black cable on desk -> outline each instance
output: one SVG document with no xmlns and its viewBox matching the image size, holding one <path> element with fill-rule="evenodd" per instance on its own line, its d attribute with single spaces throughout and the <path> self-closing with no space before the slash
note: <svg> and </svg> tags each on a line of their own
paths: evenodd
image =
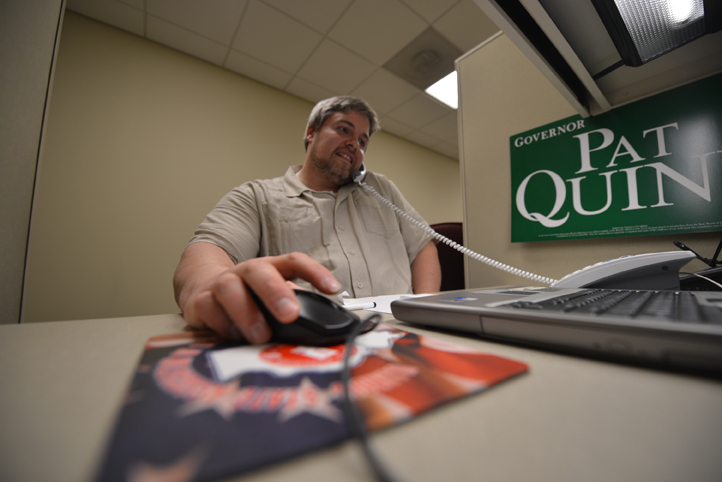
<svg viewBox="0 0 722 482">
<path fill-rule="evenodd" d="M 721 251 L 722 251 L 722 238 L 720 241 L 713 256 L 712 261 L 714 264 L 713 268 L 714 267 L 718 265 L 722 264 L 719 260 L 719 256 Z"/>
<path fill-rule="evenodd" d="M 351 397 L 350 390 L 351 371 L 350 360 L 350 355 L 352 351 L 355 340 L 361 333 L 365 333 L 376 327 L 381 320 L 380 315 L 375 314 L 362 321 L 347 337 L 346 348 L 341 376 L 341 380 L 344 393 L 344 398 L 343 403 L 346 422 L 352 435 L 357 439 L 361 446 L 363 452 L 376 478 L 381 482 L 396 482 L 397 479 L 389 472 L 371 446 L 369 440 L 365 425 L 360 414 Z"/>
</svg>

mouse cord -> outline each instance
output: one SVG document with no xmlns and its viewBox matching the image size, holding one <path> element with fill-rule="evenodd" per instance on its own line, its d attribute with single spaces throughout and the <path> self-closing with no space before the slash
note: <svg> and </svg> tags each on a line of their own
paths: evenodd
<svg viewBox="0 0 722 482">
<path fill-rule="evenodd" d="M 432 235 L 435 239 L 468 256 L 476 260 L 506 272 L 544 284 L 550 285 L 558 281 L 551 278 L 538 275 L 519 269 L 484 256 L 469 249 L 438 233 L 428 226 L 420 222 L 403 211 L 381 195 L 371 186 L 363 182 L 358 182 L 362 188 L 376 197 L 384 204 L 388 206 L 392 209 L 400 216 Z"/>
<path fill-rule="evenodd" d="M 351 374 L 350 355 L 353 350 L 354 343 L 359 334 L 369 331 L 377 326 L 381 320 L 380 315 L 376 314 L 370 316 L 357 326 L 353 330 L 347 337 L 346 347 L 341 375 L 344 396 L 343 403 L 345 419 L 351 434 L 357 439 L 368 462 L 377 480 L 381 482 L 393 482 L 398 479 L 391 475 L 371 446 L 366 428 L 365 423 L 354 402 L 350 390 Z"/>
</svg>

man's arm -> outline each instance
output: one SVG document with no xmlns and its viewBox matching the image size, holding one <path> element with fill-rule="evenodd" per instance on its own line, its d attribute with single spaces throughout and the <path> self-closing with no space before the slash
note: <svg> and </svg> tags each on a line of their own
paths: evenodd
<svg viewBox="0 0 722 482">
<path fill-rule="evenodd" d="M 433 241 L 430 241 L 418 254 L 411 266 L 413 292 L 417 294 L 439 292 L 441 283 L 441 270 L 436 247 Z"/>
<path fill-rule="evenodd" d="M 263 316 L 250 296 L 249 287 L 254 291 L 279 321 L 289 323 L 298 317 L 300 307 L 292 288 L 286 280 L 302 278 L 327 294 L 337 293 L 342 287 L 326 268 L 305 254 L 295 253 L 272 257 L 253 258 L 235 265 L 223 249 L 210 243 L 198 242 L 186 247 L 174 276 L 174 289 L 177 302 L 187 323 L 195 328 L 208 328 L 227 338 L 236 339 L 242 337 L 255 344 L 267 343 L 271 334 Z"/>
</svg>

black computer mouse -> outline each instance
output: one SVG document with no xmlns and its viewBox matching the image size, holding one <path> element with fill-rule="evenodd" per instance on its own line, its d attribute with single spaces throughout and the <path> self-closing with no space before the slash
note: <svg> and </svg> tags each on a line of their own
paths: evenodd
<svg viewBox="0 0 722 482">
<path fill-rule="evenodd" d="M 328 346 L 344 343 L 350 332 L 361 323 L 361 318 L 329 299 L 313 292 L 302 290 L 294 290 L 300 305 L 300 315 L 293 323 L 281 323 L 274 317 L 254 292 L 249 289 L 255 301 L 268 323 L 272 333 L 271 342 L 318 346 Z"/>
</svg>

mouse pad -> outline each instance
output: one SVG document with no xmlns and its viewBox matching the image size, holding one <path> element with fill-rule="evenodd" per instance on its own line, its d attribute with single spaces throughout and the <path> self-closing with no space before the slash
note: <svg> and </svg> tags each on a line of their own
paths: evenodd
<svg viewBox="0 0 722 482">
<path fill-rule="evenodd" d="M 345 346 L 317 347 L 277 344 L 254 346 L 223 341 L 211 333 L 196 331 L 150 338 L 125 398 L 97 480 L 130 482 L 146 480 L 205 481 L 241 473 L 350 439 L 343 415 L 343 389 L 339 380 Z M 382 325 L 377 329 L 358 338 L 351 355 L 352 371 L 351 391 L 370 431 L 399 424 L 443 403 L 483 391 L 491 386 L 528 370 L 526 364 Z"/>
</svg>

